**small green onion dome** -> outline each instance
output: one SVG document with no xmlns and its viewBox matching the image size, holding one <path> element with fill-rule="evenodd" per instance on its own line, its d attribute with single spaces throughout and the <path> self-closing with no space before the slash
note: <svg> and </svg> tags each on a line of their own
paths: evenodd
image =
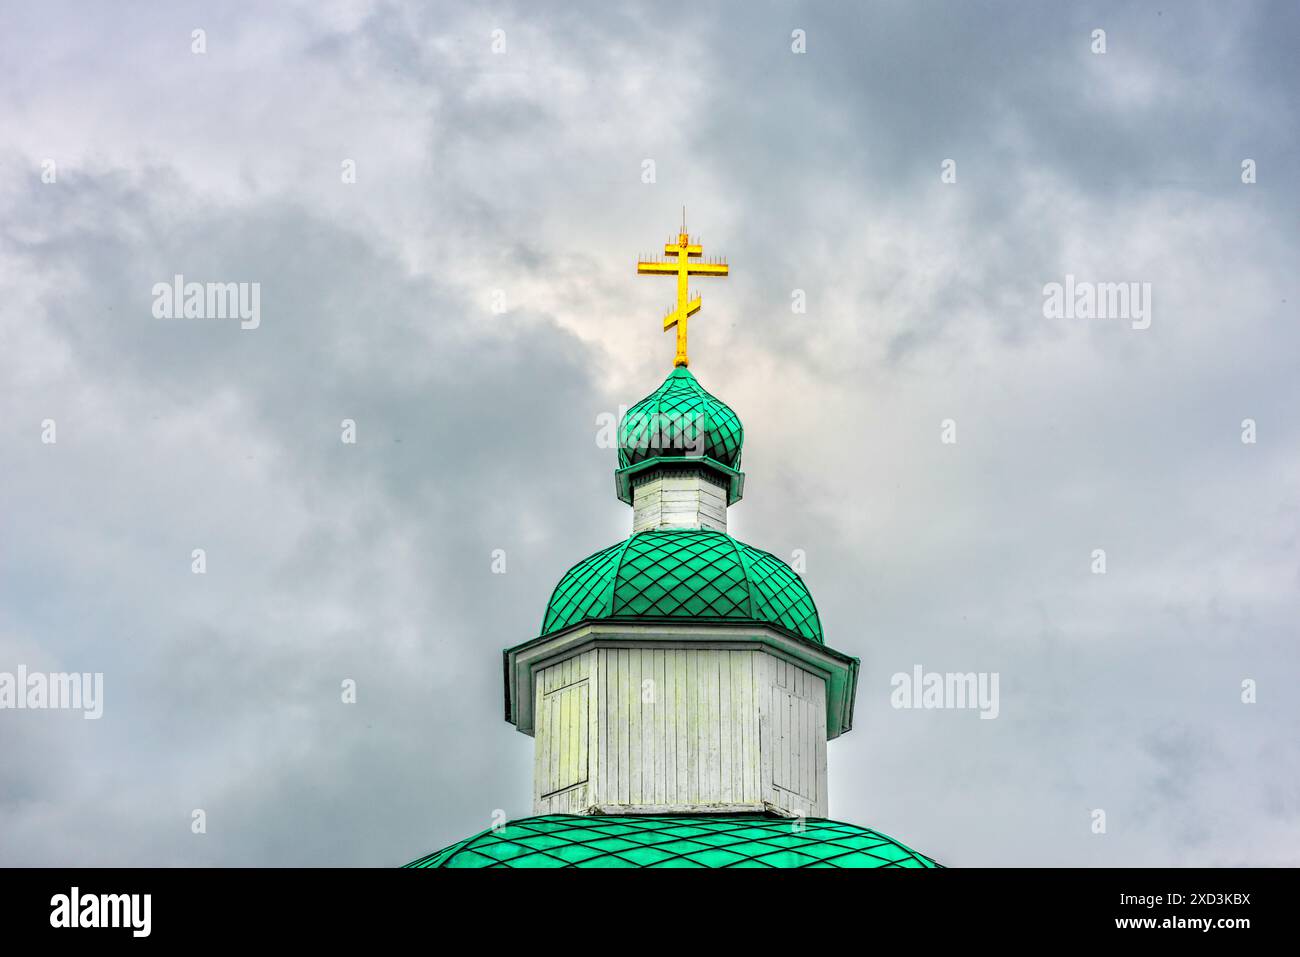
<svg viewBox="0 0 1300 957">
<path fill-rule="evenodd" d="M 779 558 L 743 543 L 722 532 L 710 529 L 653 529 L 636 534 L 577 563 L 561 578 L 548 603 L 541 631 L 543 636 L 589 620 L 649 620 L 734 621 L 767 624 L 796 637 L 824 645 L 823 632 L 813 598 L 797 574 Z"/>
<path fill-rule="evenodd" d="M 737 415 L 724 403 L 706 391 L 684 365 L 675 368 L 660 387 L 629 410 L 619 425 L 619 467 L 624 468 L 658 457 L 693 455 L 704 455 L 732 469 L 739 469 L 743 442 L 743 427 Z"/>
<path fill-rule="evenodd" d="M 559 814 L 524 818 L 480 834 L 405 865 L 414 868 L 938 868 L 942 865 L 876 831 L 846 823 L 816 818 L 792 819 L 763 814 L 695 815 L 639 815 L 617 816 Z"/>
</svg>

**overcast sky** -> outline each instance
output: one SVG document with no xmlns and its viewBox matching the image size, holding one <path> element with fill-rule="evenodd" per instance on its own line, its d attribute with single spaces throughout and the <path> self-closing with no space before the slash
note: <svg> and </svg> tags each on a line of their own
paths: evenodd
<svg viewBox="0 0 1300 957">
<path fill-rule="evenodd" d="M 1300 332 L 1297 328 L 1297 9 L 1293 3 L 702 3 L 684 18 L 660 5 L 513 3 L 151 3 L 5 3 L 0 32 L 0 670 L 103 672 L 105 713 L 0 710 L 0 865 L 398 865 L 490 826 L 493 812 L 531 814 L 531 740 L 502 720 L 501 649 L 536 636 L 551 588 L 570 565 L 631 531 L 596 421 L 654 390 L 670 369 L 674 340 L 659 325 L 673 283 L 635 276 L 635 258 L 667 240 L 682 215 L 733 275 L 701 286 L 705 308 L 691 324 L 692 371 L 746 423 L 746 497 L 729 515 L 734 535 L 787 559 L 802 548 L 829 645 L 863 660 L 854 731 L 829 745 L 830 816 L 879 829 L 949 865 L 1300 865 Z M 1000 713 L 892 708 L 890 678 L 915 668 L 1000 675 Z M 260 283 L 260 325 L 153 317 L 154 284 L 194 280 Z M 1044 318 L 1044 288 L 1067 279 L 1151 284 L 1149 329 L 1123 318 Z M 341 420 L 356 420 L 357 443 L 341 442 Z"/>
</svg>

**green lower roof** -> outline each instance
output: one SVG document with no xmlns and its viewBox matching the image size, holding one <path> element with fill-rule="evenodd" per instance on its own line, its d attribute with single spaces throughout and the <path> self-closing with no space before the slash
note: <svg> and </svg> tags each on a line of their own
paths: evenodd
<svg viewBox="0 0 1300 957">
<path fill-rule="evenodd" d="M 412 868 L 560 868 L 564 867 L 665 868 L 936 868 L 942 865 L 878 832 L 851 824 L 818 818 L 794 819 L 763 814 L 590 816 L 561 814 L 531 817 L 510 822 L 497 831 L 489 830 L 405 865 Z"/>
</svg>

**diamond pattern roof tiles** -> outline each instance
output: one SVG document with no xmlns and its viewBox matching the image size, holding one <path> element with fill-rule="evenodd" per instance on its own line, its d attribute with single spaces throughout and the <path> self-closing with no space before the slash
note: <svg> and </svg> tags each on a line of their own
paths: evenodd
<svg viewBox="0 0 1300 957">
<path fill-rule="evenodd" d="M 405 865 L 412 868 L 632 867 L 637 868 L 936 868 L 942 865 L 878 832 L 847 823 L 817 818 L 792 819 L 760 814 L 736 815 L 640 815 L 616 816 L 548 815 L 515 820 L 497 831 L 489 830 Z"/>
<path fill-rule="evenodd" d="M 727 405 L 706 391 L 685 366 L 675 368 L 659 389 L 639 402 L 628 411 L 618 427 L 620 468 L 661 456 L 704 455 L 732 469 L 739 469 L 743 442 L 743 427 L 738 417 Z"/>
<path fill-rule="evenodd" d="M 674 619 L 747 621 L 773 625 L 789 633 L 817 643 L 825 643 L 817 610 L 809 591 L 795 572 L 777 557 L 743 543 L 719 531 L 707 529 L 658 529 L 644 531 L 581 561 L 565 574 L 553 592 L 544 617 L 541 634 L 550 634 L 587 620 Z"/>
</svg>

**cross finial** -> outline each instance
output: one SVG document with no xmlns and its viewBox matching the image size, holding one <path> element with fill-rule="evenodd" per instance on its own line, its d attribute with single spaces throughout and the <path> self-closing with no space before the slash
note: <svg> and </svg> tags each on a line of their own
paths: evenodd
<svg viewBox="0 0 1300 957">
<path fill-rule="evenodd" d="M 664 331 L 676 327 L 676 351 L 674 366 L 688 366 L 687 343 L 687 320 L 701 308 L 701 298 L 689 299 L 688 277 L 692 275 L 706 277 L 725 277 L 729 275 L 729 268 L 725 261 L 711 262 L 691 262 L 702 257 L 702 245 L 692 243 L 686 229 L 685 210 L 683 205 L 682 228 L 676 243 L 668 242 L 664 246 L 665 259 L 638 260 L 637 273 L 643 275 L 675 275 L 677 279 L 677 303 L 664 318 Z"/>
</svg>

